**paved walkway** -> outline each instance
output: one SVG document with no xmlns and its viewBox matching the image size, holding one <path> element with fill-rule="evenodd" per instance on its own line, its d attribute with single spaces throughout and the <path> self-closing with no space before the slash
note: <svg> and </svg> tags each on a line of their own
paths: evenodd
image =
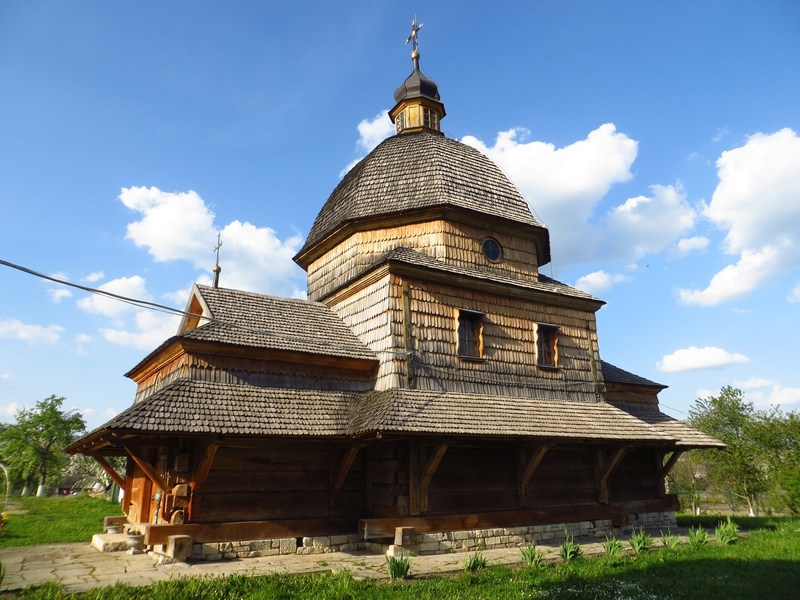
<svg viewBox="0 0 800 600">
<path fill-rule="evenodd" d="M 88 544 L 78 543 L 0 549 L 0 561 L 5 569 L 5 577 L 0 591 L 18 590 L 27 586 L 53 581 L 58 582 L 71 592 L 84 592 L 93 588 L 112 585 L 118 582 L 138 586 L 178 577 L 222 576 L 238 573 L 257 575 L 280 572 L 305 573 L 348 569 L 355 577 L 372 578 L 388 578 L 385 557 L 368 552 L 334 553 L 307 555 L 284 555 L 210 562 L 180 563 L 156 565 L 156 559 L 146 554 L 131 555 L 126 552 L 101 553 Z M 467 553 L 458 553 L 412 557 L 411 574 L 417 576 L 461 571 Z M 482 551 L 490 565 L 519 563 L 520 559 L 519 548 Z M 601 543 L 581 543 L 584 553 L 588 555 L 602 553 Z M 547 558 L 557 558 L 559 548 L 540 545 Z"/>
</svg>

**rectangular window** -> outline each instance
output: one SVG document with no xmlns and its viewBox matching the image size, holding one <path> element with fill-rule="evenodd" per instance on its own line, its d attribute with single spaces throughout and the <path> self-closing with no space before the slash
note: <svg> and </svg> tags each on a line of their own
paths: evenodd
<svg viewBox="0 0 800 600">
<path fill-rule="evenodd" d="M 553 368 L 557 368 L 558 364 L 558 327 L 550 325 L 537 324 L 537 364 L 542 367 Z"/>
<path fill-rule="evenodd" d="M 483 314 L 478 312 L 465 310 L 458 310 L 458 355 L 464 357 L 480 358 L 482 353 L 482 340 Z"/>
<path fill-rule="evenodd" d="M 437 129 L 437 115 L 434 110 L 427 108 L 423 108 L 423 125 L 428 128 Z"/>
<path fill-rule="evenodd" d="M 401 112 L 396 116 L 395 121 L 396 129 L 396 133 L 400 133 L 405 127 L 405 112 Z"/>
</svg>

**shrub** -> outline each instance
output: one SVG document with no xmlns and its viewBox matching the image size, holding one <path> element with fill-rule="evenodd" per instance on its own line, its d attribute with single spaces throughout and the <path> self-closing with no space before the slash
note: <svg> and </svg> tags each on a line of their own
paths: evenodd
<svg viewBox="0 0 800 600">
<path fill-rule="evenodd" d="M 479 551 L 466 558 L 463 564 L 464 572 L 475 573 L 484 569 L 487 567 L 487 560 L 483 554 Z"/>
<path fill-rule="evenodd" d="M 699 547 L 707 545 L 709 541 L 707 531 L 701 526 L 696 527 L 692 527 L 689 531 L 689 547 Z"/>
<path fill-rule="evenodd" d="M 522 559 L 526 566 L 530 568 L 539 568 L 543 566 L 544 555 L 542 551 L 537 548 L 534 543 L 529 546 L 521 548 Z"/>
<path fill-rule="evenodd" d="M 738 539 L 739 527 L 735 522 L 733 522 L 729 516 L 725 522 L 720 521 L 715 529 L 715 536 L 718 543 L 726 545 L 735 543 Z"/>
<path fill-rule="evenodd" d="M 663 547 L 672 550 L 676 549 L 680 543 L 680 538 L 677 534 L 672 534 L 669 529 L 666 534 L 661 530 L 661 539 Z"/>
<path fill-rule="evenodd" d="M 622 542 L 615 537 L 606 535 L 606 542 L 602 545 L 606 556 L 611 557 L 616 557 L 620 555 L 624 548 Z"/>
<path fill-rule="evenodd" d="M 410 556 L 406 553 L 402 553 L 398 556 L 386 556 L 388 571 L 391 579 L 406 579 L 409 575 L 411 563 Z"/>
<path fill-rule="evenodd" d="M 649 551 L 653 545 L 652 537 L 641 528 L 640 528 L 638 532 L 634 530 L 629 541 L 630 545 L 636 555 Z"/>
<path fill-rule="evenodd" d="M 566 563 L 581 557 L 583 553 L 581 546 L 575 542 L 573 536 L 565 532 L 566 538 L 559 548 L 559 554 Z"/>
</svg>

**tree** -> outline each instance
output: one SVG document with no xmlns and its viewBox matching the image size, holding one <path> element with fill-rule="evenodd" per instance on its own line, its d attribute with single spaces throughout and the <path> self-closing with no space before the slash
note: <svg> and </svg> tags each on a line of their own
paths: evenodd
<svg viewBox="0 0 800 600">
<path fill-rule="evenodd" d="M 709 466 L 709 476 L 723 494 L 731 498 L 738 498 L 746 502 L 751 516 L 755 515 L 757 497 L 769 489 L 769 456 L 765 449 L 759 424 L 760 414 L 755 411 L 752 403 L 746 402 L 742 391 L 725 385 L 719 395 L 697 400 L 689 412 L 689 424 L 713 436 L 729 446 L 723 451 L 704 451 L 704 459 Z"/>
<path fill-rule="evenodd" d="M 74 440 L 75 436 L 85 431 L 86 425 L 81 415 L 75 411 L 65 411 L 61 409 L 65 398 L 53 395 L 37 403 L 33 410 L 23 409 L 17 413 L 17 423 L 9 426 L 0 434 L 0 446 L 2 454 L 14 473 L 26 483 L 38 479 L 37 496 L 44 495 L 48 476 L 59 471 L 68 461 L 64 448 Z"/>
</svg>

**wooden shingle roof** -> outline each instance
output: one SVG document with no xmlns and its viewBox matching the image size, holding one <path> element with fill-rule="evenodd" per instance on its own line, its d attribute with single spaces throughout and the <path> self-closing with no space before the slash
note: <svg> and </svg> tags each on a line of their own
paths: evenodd
<svg viewBox="0 0 800 600">
<path fill-rule="evenodd" d="M 207 306 L 214 320 L 210 322 L 202 321 L 200 326 L 182 334 L 182 338 L 216 342 L 242 346 L 375 360 L 376 356 L 341 320 L 330 307 L 322 303 L 296 299 L 283 298 L 236 290 L 197 285 L 196 288 Z"/>
<path fill-rule="evenodd" d="M 311 436 L 337 436 L 348 437 L 377 433 L 502 437 L 507 436 L 552 441 L 582 441 L 649 444 L 682 447 L 721 447 L 720 442 L 660 412 L 630 413 L 604 402 L 596 403 L 425 391 L 394 388 L 386 391 L 354 392 L 261 387 L 251 385 L 179 379 L 131 407 L 67 449 L 73 452 L 108 432 L 156 435 Z"/>
<path fill-rule="evenodd" d="M 547 234 L 545 227 L 533 217 L 525 199 L 496 165 L 477 150 L 460 142 L 433 133 L 420 132 L 389 137 L 350 170 L 330 196 L 316 218 L 300 255 L 346 223 L 387 215 L 400 214 L 445 206 L 464 209 L 490 217 L 496 217 L 541 228 L 543 235 Z M 549 261 L 549 245 L 543 263 Z"/>
<path fill-rule="evenodd" d="M 668 386 L 652 381 L 615 366 L 605 361 L 601 360 L 601 368 L 603 377 L 606 382 L 653 387 L 661 389 L 668 387 Z"/>
</svg>

